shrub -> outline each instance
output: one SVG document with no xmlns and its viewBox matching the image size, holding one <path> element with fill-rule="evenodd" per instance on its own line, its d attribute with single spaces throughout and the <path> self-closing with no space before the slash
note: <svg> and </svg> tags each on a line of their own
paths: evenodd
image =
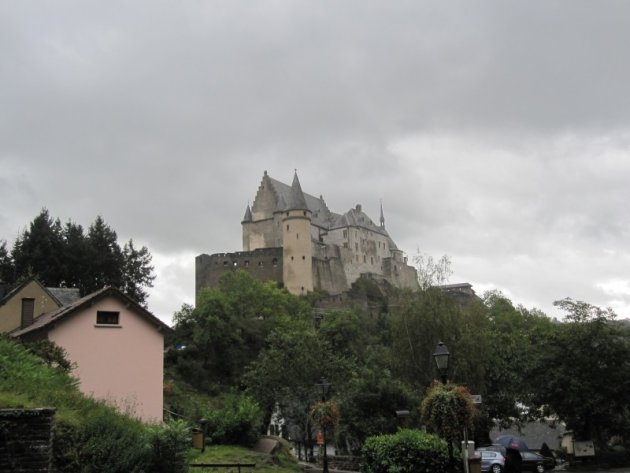
<svg viewBox="0 0 630 473">
<path fill-rule="evenodd" d="M 206 417 L 208 422 L 207 427 L 208 436 L 213 443 L 222 444 L 231 444 L 247 446 L 251 445 L 256 441 L 263 422 L 263 412 L 257 403 L 251 398 L 245 395 L 241 395 L 230 394 L 225 397 L 221 408 L 211 411 Z"/>
<path fill-rule="evenodd" d="M 181 421 L 172 421 L 162 425 L 158 425 L 149 427 L 149 440 L 151 452 L 146 471 L 153 473 L 186 473 L 188 470 L 188 453 L 191 443 L 191 432 L 187 422 Z"/>
<path fill-rule="evenodd" d="M 418 430 L 404 429 L 394 434 L 369 437 L 363 447 L 363 462 L 361 472 L 366 473 L 424 473 L 448 471 L 449 460 L 446 442 L 438 437 Z"/>
</svg>

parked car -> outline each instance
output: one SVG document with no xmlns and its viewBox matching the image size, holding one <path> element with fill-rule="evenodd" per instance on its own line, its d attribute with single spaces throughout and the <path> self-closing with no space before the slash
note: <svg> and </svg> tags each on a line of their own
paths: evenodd
<svg viewBox="0 0 630 473">
<path fill-rule="evenodd" d="M 522 471 L 533 471 L 537 473 L 543 473 L 547 470 L 552 470 L 555 466 L 556 463 L 554 458 L 549 457 L 545 457 L 537 453 L 532 452 L 528 451 L 523 451 L 525 452 L 520 452 L 522 457 Z"/>
<path fill-rule="evenodd" d="M 483 449 L 479 449 L 476 453 L 481 457 L 481 472 L 498 473 L 502 473 L 504 468 L 505 462 L 505 456 L 499 451 Z"/>
</svg>

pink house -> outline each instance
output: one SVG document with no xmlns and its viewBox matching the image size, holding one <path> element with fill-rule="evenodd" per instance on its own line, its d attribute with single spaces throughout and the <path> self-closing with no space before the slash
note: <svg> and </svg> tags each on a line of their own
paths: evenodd
<svg viewBox="0 0 630 473">
<path fill-rule="evenodd" d="M 73 374 L 79 381 L 81 391 L 96 398 L 104 400 L 146 422 L 160 422 L 163 417 L 163 381 L 164 335 L 170 328 L 147 310 L 115 288 L 107 287 L 39 317 L 30 326 L 11 332 L 12 336 L 27 341 L 47 338 L 66 350 L 69 360 L 77 364 Z"/>
</svg>

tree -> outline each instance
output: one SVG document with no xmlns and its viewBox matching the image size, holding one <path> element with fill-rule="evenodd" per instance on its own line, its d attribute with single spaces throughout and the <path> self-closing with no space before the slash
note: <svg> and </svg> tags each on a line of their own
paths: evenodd
<svg viewBox="0 0 630 473">
<path fill-rule="evenodd" d="M 592 440 L 602 445 L 613 435 L 630 435 L 630 336 L 615 320 L 615 313 L 610 309 L 603 309 L 584 302 L 565 299 L 553 303 L 567 312 L 565 321 L 557 325 L 540 346 L 537 364 L 529 371 L 529 376 L 540 381 L 536 385 L 536 401 L 567 423 L 567 428 L 574 430 L 577 440 Z"/>
<path fill-rule="evenodd" d="M 243 379 L 248 390 L 269 413 L 277 402 L 283 416 L 291 424 L 297 427 L 297 434 L 306 446 L 312 444 L 312 423 L 309 414 L 309 409 L 318 398 L 319 392 L 315 385 L 324 376 L 336 387 L 342 385 L 342 379 L 348 372 L 345 360 L 338 358 L 318 336 L 311 323 L 303 320 L 291 320 L 286 318 L 281 320 L 268 337 L 266 347 L 250 365 Z"/>
<path fill-rule="evenodd" d="M 450 257 L 448 255 L 444 255 L 437 261 L 430 255 L 418 252 L 418 254 L 414 257 L 414 261 L 418 277 L 418 281 L 421 289 L 425 290 L 433 286 L 444 285 L 452 274 L 451 263 Z"/>
<path fill-rule="evenodd" d="M 18 237 L 14 243 L 10 258 L 6 253 L 6 243 L 0 244 L 0 281 L 12 283 L 23 278 L 36 276 L 43 285 L 51 287 L 77 287 L 83 296 L 109 285 L 116 287 L 141 304 L 145 304 L 147 295 L 146 288 L 151 287 L 154 277 L 149 250 L 144 246 L 137 249 L 130 240 L 122 251 L 118 243 L 116 233 L 99 215 L 90 227 L 86 236 L 81 225 L 69 221 L 62 227 L 60 221 L 51 217 L 48 210 L 44 208 Z"/>
<path fill-rule="evenodd" d="M 28 229 L 23 231 L 15 241 L 12 252 L 12 258 L 15 265 L 16 280 L 34 275 L 45 285 L 58 287 L 63 280 L 62 257 L 63 240 L 60 220 L 53 220 L 50 216 L 48 210 L 44 208 L 40 213 L 30 224 Z"/>
<path fill-rule="evenodd" d="M 7 249 L 6 242 L 5 240 L 0 240 L 0 283 L 9 284 L 15 282 L 15 268 L 13 262 Z"/>
<path fill-rule="evenodd" d="M 339 402 L 343 414 L 340 425 L 340 435 L 344 438 L 351 449 L 364 443 L 367 437 L 371 436 L 396 432 L 399 426 L 396 410 L 413 410 L 414 406 L 419 405 L 419 396 L 397 379 L 393 377 L 391 372 L 381 362 L 385 349 L 373 349 L 373 353 L 364 363 L 353 370 L 350 381 L 345 388 L 339 393 Z"/>
<path fill-rule="evenodd" d="M 265 345 L 267 337 L 280 318 L 300 319 L 311 310 L 306 302 L 269 282 L 260 282 L 243 270 L 222 274 L 218 287 L 201 290 L 196 308 L 186 307 L 175 316 L 173 345 L 183 347 L 170 353 L 167 360 L 186 381 L 199 388 L 209 390 L 237 384 L 246 366 L 255 360 Z"/>
<path fill-rule="evenodd" d="M 125 245 L 123 249 L 123 261 L 121 290 L 133 299 L 137 301 L 145 301 L 148 296 L 148 292 L 144 289 L 153 287 L 153 280 L 155 279 L 154 270 L 154 266 L 151 265 L 152 257 L 145 245 L 139 249 L 134 248 L 133 240 L 130 239 Z"/>
<path fill-rule="evenodd" d="M 82 293 L 87 294 L 106 286 L 122 287 L 123 279 L 123 273 L 124 257 L 120 248 L 117 242 L 117 235 L 115 231 L 105 223 L 100 215 L 96 219 L 89 228 L 87 236 L 88 254 L 88 258 L 87 265 L 89 269 L 87 277 L 83 281 Z"/>
</svg>

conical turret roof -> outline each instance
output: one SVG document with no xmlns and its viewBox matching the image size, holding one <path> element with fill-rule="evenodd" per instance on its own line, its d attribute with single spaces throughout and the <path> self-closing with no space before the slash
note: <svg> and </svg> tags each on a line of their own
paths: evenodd
<svg viewBox="0 0 630 473">
<path fill-rule="evenodd" d="M 243 222 L 251 222 L 252 220 L 252 215 L 249 203 L 248 203 L 242 223 Z"/>
<path fill-rule="evenodd" d="M 307 205 L 305 197 L 303 192 L 296 172 L 295 172 L 290 194 L 289 197 L 289 202 L 285 203 L 287 204 L 286 210 L 310 210 Z"/>
</svg>

